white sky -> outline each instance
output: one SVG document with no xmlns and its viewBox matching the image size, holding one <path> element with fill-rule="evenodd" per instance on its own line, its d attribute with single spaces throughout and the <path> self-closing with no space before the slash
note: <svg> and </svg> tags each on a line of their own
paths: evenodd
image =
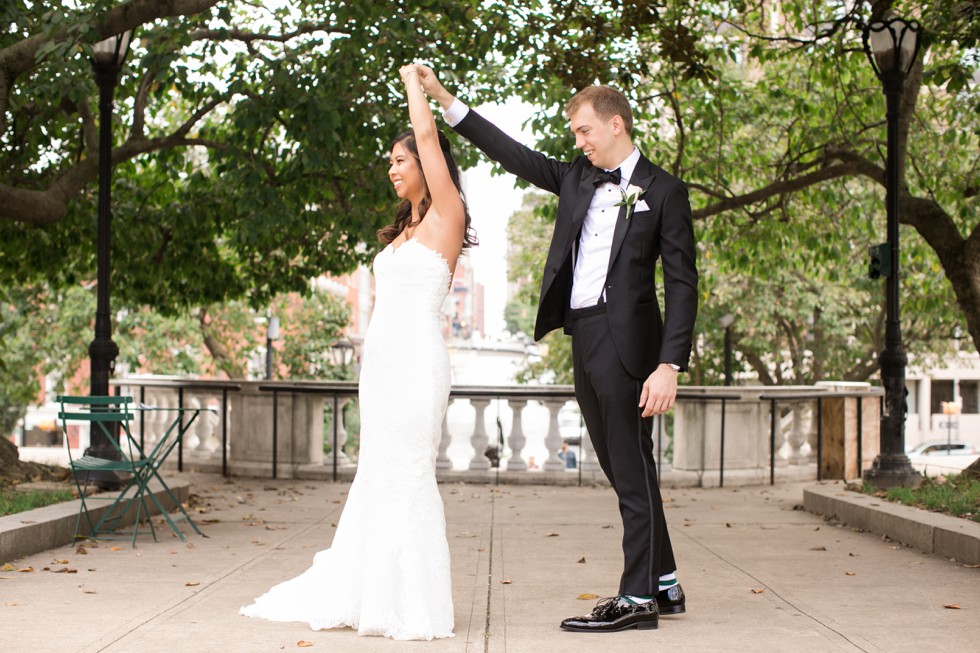
<svg viewBox="0 0 980 653">
<path fill-rule="evenodd" d="M 505 329 L 503 313 L 507 297 L 507 245 L 506 228 L 509 217 L 521 207 L 524 191 L 515 187 L 515 176 L 508 174 L 491 176 L 491 163 L 484 156 L 477 166 L 464 171 L 462 181 L 473 226 L 481 243 L 469 252 L 476 280 L 485 286 L 485 322 L 486 336 L 494 337 Z M 480 114 L 498 126 L 506 133 L 525 144 L 531 145 L 533 141 L 531 130 L 522 130 L 521 124 L 531 115 L 531 107 L 515 98 L 501 104 L 490 104 L 476 107 Z"/>
</svg>

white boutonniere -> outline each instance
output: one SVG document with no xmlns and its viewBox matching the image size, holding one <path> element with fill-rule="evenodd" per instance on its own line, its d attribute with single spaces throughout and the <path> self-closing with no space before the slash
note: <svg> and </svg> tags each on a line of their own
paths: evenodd
<svg viewBox="0 0 980 653">
<path fill-rule="evenodd" d="M 640 198 L 645 193 L 645 189 L 631 184 L 625 190 L 621 189 L 622 199 L 614 206 L 626 206 L 626 219 L 629 220 L 634 207 Z"/>
</svg>

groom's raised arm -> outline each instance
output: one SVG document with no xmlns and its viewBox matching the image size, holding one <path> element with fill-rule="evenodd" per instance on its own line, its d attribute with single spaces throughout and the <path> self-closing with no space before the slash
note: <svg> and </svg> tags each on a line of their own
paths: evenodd
<svg viewBox="0 0 980 653">
<path fill-rule="evenodd" d="M 501 164 L 505 170 L 544 190 L 558 194 L 564 177 L 571 165 L 548 157 L 521 144 L 467 106 L 446 90 L 429 67 L 419 65 L 422 85 L 427 94 L 438 102 L 444 111 L 444 119 L 458 133 L 475 145 L 491 159 Z"/>
</svg>

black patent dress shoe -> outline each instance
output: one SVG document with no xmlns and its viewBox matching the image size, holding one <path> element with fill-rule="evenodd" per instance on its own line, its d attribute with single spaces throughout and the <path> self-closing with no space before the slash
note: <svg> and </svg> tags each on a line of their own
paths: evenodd
<svg viewBox="0 0 980 653">
<path fill-rule="evenodd" d="M 634 628 L 641 629 L 656 629 L 658 625 L 658 614 L 657 601 L 653 600 L 646 603 L 638 604 L 621 597 L 613 597 L 600 600 L 590 614 L 586 616 L 569 618 L 562 621 L 561 626 L 563 630 L 579 632 L 615 632 Z"/>
<path fill-rule="evenodd" d="M 659 614 L 666 615 L 682 614 L 686 612 L 685 601 L 685 596 L 680 584 L 675 585 L 659 592 L 655 597 L 656 602 L 658 606 Z"/>
</svg>

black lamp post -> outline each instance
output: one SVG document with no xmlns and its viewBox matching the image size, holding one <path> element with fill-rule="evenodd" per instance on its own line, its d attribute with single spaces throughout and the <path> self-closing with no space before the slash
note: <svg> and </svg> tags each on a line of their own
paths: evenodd
<svg viewBox="0 0 980 653">
<path fill-rule="evenodd" d="M 99 89 L 99 117 L 100 123 L 98 173 L 99 179 L 97 257 L 97 306 L 95 326 L 95 337 L 89 347 L 91 366 L 91 396 L 109 396 L 109 381 L 118 349 L 111 336 L 112 332 L 110 313 L 110 288 L 112 131 L 113 96 L 119 73 L 128 51 L 132 32 L 128 31 L 99 42 L 93 48 L 94 53 L 92 64 Z"/>
<path fill-rule="evenodd" d="M 874 71 L 882 83 L 887 105 L 886 215 L 887 221 L 887 254 L 890 264 L 886 282 L 886 321 L 885 348 L 878 357 L 885 394 L 884 406 L 880 424 L 881 449 L 870 470 L 863 476 L 879 488 L 916 485 L 920 479 L 904 452 L 904 426 L 907 406 L 906 401 L 905 371 L 907 359 L 902 343 L 899 316 L 899 192 L 901 184 L 901 169 L 899 157 L 899 120 L 900 104 L 905 80 L 917 57 L 922 27 L 915 21 L 907 21 L 887 15 L 883 20 L 875 21 L 866 26 L 863 33 L 863 44 Z"/>
<path fill-rule="evenodd" d="M 119 349 L 113 341 L 110 311 L 111 190 L 112 156 L 112 130 L 113 96 L 119 73 L 129 49 L 132 34 L 131 30 L 94 44 L 92 64 L 99 89 L 99 149 L 98 172 L 99 181 L 97 255 L 97 304 L 94 339 L 89 346 L 91 379 L 90 392 L 91 396 L 108 396 L 110 378 Z M 118 453 L 98 429 L 92 429 L 89 454 L 101 458 L 118 458 Z M 118 479 L 111 473 L 100 475 L 92 472 L 89 481 L 104 486 L 118 485 Z"/>
</svg>

